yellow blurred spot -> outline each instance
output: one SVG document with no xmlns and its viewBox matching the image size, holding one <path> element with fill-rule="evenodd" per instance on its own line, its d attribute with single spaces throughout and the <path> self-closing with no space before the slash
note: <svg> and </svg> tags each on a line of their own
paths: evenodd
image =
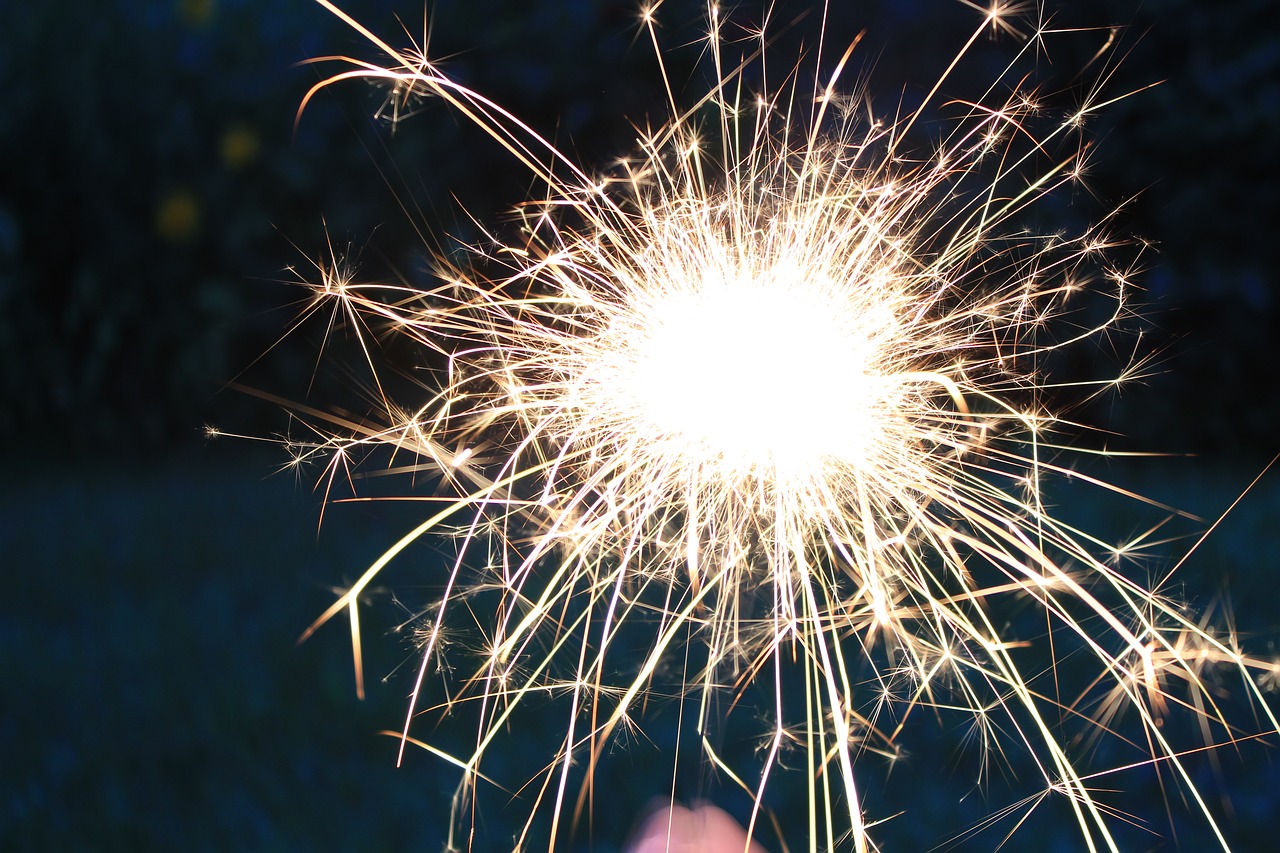
<svg viewBox="0 0 1280 853">
<path fill-rule="evenodd" d="M 203 26 L 211 20 L 216 10 L 216 0 L 178 0 L 177 7 L 179 15 L 183 22 L 189 26 L 194 27 Z"/>
<path fill-rule="evenodd" d="M 256 159 L 260 146 L 258 134 L 252 129 L 243 125 L 236 125 L 225 130 L 220 139 L 219 152 L 224 165 L 231 170 L 238 170 Z"/>
<path fill-rule="evenodd" d="M 158 236 L 169 242 L 183 242 L 189 239 L 198 231 L 200 224 L 200 208 L 198 200 L 188 189 L 175 189 L 162 199 L 156 212 L 154 228 Z"/>
</svg>

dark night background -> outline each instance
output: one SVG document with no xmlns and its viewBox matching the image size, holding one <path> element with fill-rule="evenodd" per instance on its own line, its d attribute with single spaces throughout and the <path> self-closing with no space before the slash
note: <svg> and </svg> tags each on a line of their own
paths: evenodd
<svg viewBox="0 0 1280 853">
<path fill-rule="evenodd" d="M 336 52 L 371 56 L 356 36 L 308 0 L 188 0 L 108 3 L 64 0 L 9 9 L 0 54 L 0 640 L 0 850 L 437 850 L 454 772 L 421 754 L 396 770 L 393 742 L 374 733 L 399 726 L 409 677 L 394 670 L 410 656 L 404 642 L 381 635 L 416 604 L 412 571 L 395 593 L 380 594 L 366 618 L 371 696 L 355 700 L 345 628 L 335 625 L 299 647 L 296 636 L 409 522 L 407 513 L 337 506 L 316 533 L 320 499 L 308 480 L 273 474 L 284 454 L 263 443 L 204 439 L 203 425 L 264 437 L 295 429 L 279 408 L 223 387 L 233 380 L 293 399 L 306 398 L 323 327 L 310 323 L 276 347 L 306 297 L 285 269 L 337 245 L 370 271 L 418 275 L 426 252 L 419 229 L 438 247 L 478 236 L 462 209 L 492 223 L 526 194 L 528 175 L 445 109 L 428 106 L 393 133 L 370 117 L 382 96 L 354 83 L 319 99 L 293 133 L 294 110 L 318 73 L 299 61 Z M 1280 284 L 1274 271 L 1280 221 L 1280 31 L 1271 0 L 1072 2 L 1071 21 L 1128 25 L 1114 92 L 1164 82 L 1108 109 L 1089 129 L 1102 142 L 1085 192 L 1055 216 L 1078 228 L 1130 196 L 1120 229 L 1154 241 L 1139 282 L 1149 307 L 1144 346 L 1158 353 L 1158 375 L 1072 417 L 1113 431 L 1112 448 L 1170 452 L 1158 461 L 1097 464 L 1092 473 L 1213 519 L 1278 452 Z M 628 120 L 664 115 L 658 78 L 631 2 L 439 0 L 431 46 L 455 76 L 513 110 L 593 167 L 631 148 Z M 1280 473 L 1263 482 L 1183 568 L 1181 592 L 1203 607 L 1226 585 L 1248 648 L 1266 656 L 1280 629 L 1276 584 Z M 953 0 L 916 0 L 834 13 L 851 33 L 867 26 L 877 104 L 920 91 L 967 34 L 951 24 L 975 18 Z M 1227 761 L 1230 840 L 1243 852 L 1273 850 L 1280 779 L 1269 747 L 1253 745 Z M 944 841 L 994 805 L 956 812 L 954 795 L 934 779 L 907 816 L 882 827 L 888 850 L 922 850 Z M 1084 524 L 1120 536 L 1160 518 L 1127 502 L 1071 507 Z M 619 821 L 594 849 L 612 850 L 630 810 L 661 790 L 640 783 L 654 756 L 606 806 Z M 379 34 L 401 45 L 391 3 L 344 4 Z M 1068 830 L 1046 823 L 1047 836 L 1015 835 L 1007 849 L 1074 850 Z M 662 11 L 671 44 L 697 19 L 697 4 L 672 2 Z M 1177 825 L 1183 850 L 1209 849 L 1199 827 Z M 1140 808 L 1159 834 L 1169 834 L 1155 793 Z M 423 9 L 410 1 L 393 7 L 418 35 Z M 992 850 L 998 831 L 959 843 L 956 850 Z M 1102 43 L 1099 35 L 1080 37 L 1075 68 Z M 1139 832 L 1132 849 L 1175 849 Z M 780 3 L 780 20 L 806 4 Z"/>
</svg>

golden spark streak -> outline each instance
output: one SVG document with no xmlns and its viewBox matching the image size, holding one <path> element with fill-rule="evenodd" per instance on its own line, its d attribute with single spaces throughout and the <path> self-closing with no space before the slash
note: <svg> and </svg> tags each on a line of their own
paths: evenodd
<svg viewBox="0 0 1280 853">
<path fill-rule="evenodd" d="M 310 630 L 346 609 L 354 622 L 360 594 L 396 555 L 430 532 L 450 535 L 459 552 L 420 631 L 422 658 L 403 739 L 418 708 L 473 709 L 479 725 L 470 757 L 443 756 L 462 770 L 452 832 L 460 834 L 491 749 L 536 696 L 562 697 L 569 706 L 564 735 L 541 776 L 527 785 L 534 802 L 518 843 L 529 846 L 542 804 L 551 810 L 547 848 L 555 848 L 571 800 L 580 815 L 607 747 L 639 724 L 649 699 L 667 694 L 691 700 L 706 758 L 755 799 L 750 831 L 758 836 L 784 743 L 802 743 L 808 775 L 810 849 L 872 848 L 857 778 L 868 755 L 897 756 L 896 740 L 914 708 L 966 714 L 994 754 L 997 712 L 1043 776 L 1044 794 L 1009 812 L 1025 814 L 1050 795 L 1070 805 L 1087 850 L 1117 850 L 1112 816 L 1067 731 L 1076 720 L 1099 738 L 1127 711 L 1150 755 L 1194 804 L 1224 849 L 1229 845 L 1162 722 L 1179 703 L 1201 718 L 1206 739 L 1238 734 L 1208 693 L 1206 667 L 1234 670 L 1273 730 L 1278 726 L 1249 671 L 1266 668 L 1106 561 L 1102 544 L 1047 512 L 1040 483 L 1059 472 L 1040 365 L 1060 348 L 1109 336 L 1127 312 L 1132 268 L 1113 267 L 1106 254 L 1122 245 L 1100 226 L 1075 235 L 1029 233 L 1019 222 L 1040 201 L 1079 180 L 1088 148 L 1076 138 L 1082 119 L 1108 102 L 1096 97 L 1054 121 L 1017 70 L 1054 33 L 1042 22 L 981 100 L 936 103 L 946 81 L 985 32 L 1016 33 L 1014 7 L 994 4 L 918 109 L 889 122 L 860 118 L 872 105 L 839 89 L 854 47 L 805 95 L 797 66 L 779 87 L 752 91 L 741 72 L 768 53 L 767 22 L 733 61 L 721 10 L 708 5 L 706 41 L 715 83 L 686 110 L 663 71 L 672 120 L 640 140 L 638 154 L 594 179 L 512 113 L 449 77 L 418 48 L 399 52 L 326 0 L 317 0 L 385 53 L 386 66 L 357 59 L 307 93 L 350 78 L 393 82 L 395 97 L 435 98 L 485 132 L 547 188 L 523 206 L 521 239 L 473 248 L 471 265 L 438 261 L 438 288 L 320 281 L 315 296 L 444 358 L 446 366 L 423 402 L 316 443 L 312 454 L 346 462 L 355 447 L 384 445 L 414 460 L 405 470 L 436 475 L 442 507 L 396 543 Z M 773 696 L 770 744 L 753 783 L 712 749 L 718 694 L 737 702 L 754 686 Z M 1044 610 L 1055 682 L 1023 670 L 1016 653 L 1032 641 L 1010 635 L 993 612 L 1012 598 Z M 1067 650 L 1093 659 L 1098 676 L 1075 700 L 1060 695 L 1056 665 Z M 446 676 L 445 642 L 469 616 L 485 635 L 460 675 Z M 913 153 L 914 131 L 929 110 L 954 116 L 928 154 Z M 661 64 L 656 3 L 640 16 Z M 1184 682 L 1190 698 L 1171 699 L 1173 682 Z"/>
</svg>

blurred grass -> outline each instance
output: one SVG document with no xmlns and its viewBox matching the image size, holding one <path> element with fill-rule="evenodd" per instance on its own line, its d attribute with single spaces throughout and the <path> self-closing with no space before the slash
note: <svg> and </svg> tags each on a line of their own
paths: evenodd
<svg viewBox="0 0 1280 853">
<path fill-rule="evenodd" d="M 401 641 L 384 635 L 403 615 L 384 593 L 365 618 L 371 696 L 363 704 L 354 697 L 346 625 L 334 624 L 298 647 L 297 635 L 332 599 L 331 587 L 349 581 L 404 529 L 404 510 L 365 505 L 333 506 L 327 528 L 316 537 L 317 497 L 287 475 L 262 479 L 269 468 L 236 445 L 212 445 L 196 457 L 180 457 L 151 470 L 31 471 L 11 478 L 0 497 L 0 553 L 4 553 L 4 595 L 0 602 L 0 756 L 0 849 L 8 851 L 99 850 L 439 850 L 455 772 L 440 761 L 414 752 L 404 769 L 394 767 L 395 742 L 374 733 L 400 726 L 411 668 L 387 685 L 377 681 L 412 656 Z M 1249 650 L 1268 655 L 1280 625 L 1275 569 L 1280 558 L 1280 476 L 1272 475 L 1230 516 L 1184 568 L 1182 590 L 1203 608 L 1227 578 Z M 1257 469 L 1167 459 L 1115 467 L 1106 475 L 1129 488 L 1212 517 L 1229 503 Z M 645 802 L 670 783 L 667 735 L 655 729 L 639 742 L 599 801 L 595 850 L 611 850 Z M 1249 744 L 1237 757 L 1223 753 L 1235 813 L 1229 825 L 1238 851 L 1269 851 L 1276 789 L 1280 781 L 1270 748 Z M 956 802 L 957 789 L 937 784 L 936 757 L 925 757 L 900 771 L 920 774 L 920 793 L 903 818 L 889 821 L 881 834 L 893 849 L 917 850 L 942 841 L 968 811 L 980 814 L 1000 802 Z M 1122 500 L 1076 499 L 1067 485 L 1059 512 L 1108 535 L 1128 536 L 1159 515 Z M 519 764 L 559 736 L 535 718 L 497 759 Z M 409 604 L 431 578 L 430 554 L 411 557 L 396 591 Z M 1196 827 L 1178 827 L 1186 850 L 1204 840 Z M 990 833 L 956 849 L 980 851 L 996 843 Z M 494 838 L 515 827 L 490 814 Z M 1160 821 L 1159 800 L 1151 800 L 1144 817 Z M 1032 836 L 1020 834 L 1011 850 L 1025 849 Z"/>
<path fill-rule="evenodd" d="M 244 448 L 220 447 L 214 457 L 174 463 L 158 470 L 62 471 L 10 481 L 0 500 L 0 537 L 6 570 L 0 627 L 0 751 L 5 769 L 0 787 L 0 850 L 287 850 L 424 849 L 439 830 L 429 821 L 436 790 L 451 790 L 452 778 L 435 779 L 427 761 L 397 771 L 394 741 L 374 735 L 379 728 L 397 726 L 403 713 L 402 692 L 383 686 L 362 704 L 355 699 L 346 636 L 341 625 L 298 647 L 299 634 L 332 598 L 325 585 L 351 578 L 391 534 L 366 524 L 360 537 L 315 536 L 313 498 L 286 477 L 262 482 L 264 468 L 221 465 Z M 393 641 L 375 643 L 373 667 L 399 649 Z"/>
</svg>

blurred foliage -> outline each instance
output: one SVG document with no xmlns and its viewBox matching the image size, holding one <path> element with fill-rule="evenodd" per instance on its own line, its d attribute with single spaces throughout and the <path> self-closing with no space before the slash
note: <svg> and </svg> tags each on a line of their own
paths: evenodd
<svg viewBox="0 0 1280 853">
<path fill-rule="evenodd" d="M 254 312 L 267 304 L 251 279 L 279 266 L 280 239 L 270 228 L 274 217 L 289 218 L 277 197 L 295 206 L 313 200 L 314 168 L 307 165 L 307 146 L 290 145 L 288 124 L 276 110 L 297 91 L 280 69 L 319 46 L 299 39 L 312 28 L 262 15 L 257 4 L 244 2 L 100 3 L 73 0 L 14 8 L 0 61 L 0 85 L 6 93 L 6 108 L 0 112 L 0 155 L 7 166 L 0 190 L 0 391 L 7 402 L 0 414 L 0 435 L 67 449 L 151 446 L 199 427 L 199 410 L 216 386 L 256 353 L 244 348 Z"/>
<path fill-rule="evenodd" d="M 326 95 L 293 127 L 297 106 L 319 72 L 303 60 L 361 46 L 332 15 L 305 0 L 266 8 L 247 0 L 185 0 L 111 4 L 72 0 L 54 4 L 23 4 L 8 27 L 0 57 L 0 89 L 7 92 L 0 127 L 0 331 L 0 439 L 71 454 L 152 450 L 192 436 L 212 414 L 248 431 L 267 430 L 262 405 L 215 393 L 266 351 L 291 323 L 302 292 L 274 286 L 331 244 L 358 257 L 373 234 L 389 268 L 412 275 L 422 267 L 423 235 L 444 233 L 432 204 L 454 191 L 483 217 L 512 206 L 528 181 L 493 150 L 466 144 L 455 121 L 436 115 L 429 133 L 391 139 L 390 126 L 370 120 L 386 94 L 352 87 Z M 575 63 L 624 55 L 628 33 L 602 4 L 568 3 L 543 16 L 537 34 L 511 18 L 463 4 L 446 11 L 453 34 L 486 33 L 486 38 L 547 44 L 561 37 L 587 47 L 571 52 L 503 52 L 499 62 L 479 63 L 483 87 L 496 78 L 520 81 L 501 90 L 513 103 L 552 102 L 562 111 L 566 135 L 585 126 L 584 79 Z M 250 377 L 257 386 L 273 391 L 303 387 L 319 344 L 313 337 L 277 348 Z M 370 2 L 365 12 L 382 31 L 398 31 L 387 4 Z M 403 21 L 421 20 L 422 5 L 402 2 Z M 452 203 L 444 203 L 450 225 L 459 221 Z"/>
<path fill-rule="evenodd" d="M 265 7 L 247 0 L 169 0 L 116 4 L 68 0 L 15 9 L 0 56 L 0 159 L 0 379 L 0 440 L 65 452 L 150 451 L 191 437 L 208 418 L 247 432 L 270 433 L 282 418 L 269 407 L 217 389 L 237 376 L 273 393 L 305 394 L 322 329 L 295 336 L 256 363 L 290 325 L 305 292 L 274 284 L 307 276 L 308 260 L 333 252 L 369 275 L 422 277 L 429 255 L 484 236 L 474 222 L 492 225 L 534 188 L 526 172 L 496 146 L 439 106 L 421 102 L 403 123 L 374 119 L 388 93 L 352 85 L 325 92 L 293 128 L 296 105 L 323 71 L 302 61 L 343 51 L 372 58 L 367 45 L 321 8 L 304 0 Z M 1103 138 L 1089 180 L 1098 202 L 1080 197 L 1065 216 L 1083 223 L 1134 195 L 1121 223 L 1158 245 L 1140 282 L 1150 293 L 1156 325 L 1152 346 L 1165 352 L 1165 374 L 1111 403 L 1103 425 L 1166 449 L 1270 446 L 1278 403 L 1268 394 L 1271 342 L 1280 326 L 1270 249 L 1280 142 L 1280 35 L 1268 0 L 1237 0 L 1227 5 L 1164 0 L 1119 5 L 1087 0 L 1058 12 L 1063 21 L 1129 25 L 1121 45 L 1127 54 L 1109 85 L 1117 93 L 1165 81 L 1109 108 L 1093 130 Z M 424 40 L 453 76 L 506 105 L 589 167 L 602 168 L 633 147 L 636 126 L 660 120 L 667 110 L 647 44 L 636 44 L 636 9 L 631 0 L 575 0 L 531 7 L 508 0 L 435 2 L 428 39 L 420 2 L 347 3 L 354 14 L 394 41 Z M 916 1 L 833 15 L 832 43 L 868 29 L 860 73 L 881 105 L 917 97 L 950 53 L 902 46 L 951 43 L 965 7 L 947 5 L 943 15 Z M 775 7 L 782 56 L 812 49 L 811 3 L 790 0 Z M 664 7 L 664 36 L 672 45 L 691 41 L 700 22 L 698 2 Z M 1079 40 L 1080 55 L 1049 55 L 1045 66 L 1078 69 L 1105 40 L 1105 30 Z M 696 48 L 669 57 L 677 88 L 691 79 Z M 976 81 L 1008 46 L 995 43 L 972 63 Z M 1104 69 L 1096 65 L 1075 84 L 1083 87 Z"/>
</svg>

